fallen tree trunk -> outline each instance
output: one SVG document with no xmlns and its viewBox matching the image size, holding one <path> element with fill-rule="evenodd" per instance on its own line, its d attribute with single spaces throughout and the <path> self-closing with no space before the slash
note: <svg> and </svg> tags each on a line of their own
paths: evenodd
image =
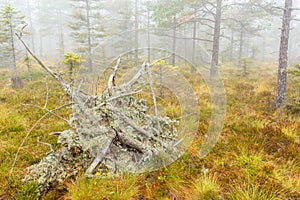
<svg viewBox="0 0 300 200">
<path fill-rule="evenodd" d="M 115 81 L 120 61 L 118 60 L 109 79 L 106 90 L 100 95 L 96 97 L 88 94 L 82 93 L 80 89 L 80 83 L 77 88 L 67 83 L 56 73 L 52 71 L 33 55 L 46 71 L 59 81 L 64 91 L 72 100 L 72 107 L 73 111 L 68 122 L 70 129 L 66 130 L 59 134 L 58 143 L 62 146 L 56 151 L 51 153 L 43 159 L 37 164 L 29 167 L 27 173 L 23 179 L 24 182 L 38 181 L 38 194 L 41 195 L 57 184 L 61 183 L 70 178 L 76 176 L 81 172 L 85 172 L 86 176 L 94 176 L 95 173 L 103 169 L 113 172 L 143 172 L 163 167 L 166 163 L 170 163 L 179 157 L 181 153 L 177 146 L 182 140 L 177 140 L 178 133 L 176 129 L 178 122 L 167 117 L 162 117 L 148 114 L 148 108 L 145 100 L 136 98 L 135 94 L 139 92 L 134 90 L 134 85 L 139 84 L 139 80 L 145 75 L 151 78 L 150 63 L 144 63 L 139 71 L 135 74 L 131 80 L 120 86 L 116 86 Z M 153 89 L 151 84 L 152 91 L 152 95 L 155 95 Z M 151 79 L 148 84 L 152 83 Z"/>
</svg>

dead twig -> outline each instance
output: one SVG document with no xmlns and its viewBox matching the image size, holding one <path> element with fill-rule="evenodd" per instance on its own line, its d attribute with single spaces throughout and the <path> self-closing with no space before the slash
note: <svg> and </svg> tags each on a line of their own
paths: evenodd
<svg viewBox="0 0 300 200">
<path fill-rule="evenodd" d="M 71 89 L 70 85 L 65 82 L 62 77 L 57 74 L 57 73 L 52 70 L 46 65 L 38 58 L 35 55 L 24 41 L 22 38 L 22 35 L 20 34 L 14 33 L 21 42 L 25 48 L 34 59 L 38 62 L 41 67 L 45 70 L 60 83 L 64 92 L 70 96 L 71 96 Z"/>
<path fill-rule="evenodd" d="M 120 64 L 121 58 L 118 58 L 117 62 L 111 75 L 108 81 L 107 88 L 108 86 L 108 90 L 111 96 L 113 89 L 113 88 L 115 85 L 115 78 Z"/>
<path fill-rule="evenodd" d="M 94 159 L 92 163 L 86 171 L 86 175 L 92 174 L 94 170 L 104 158 L 109 150 L 112 143 L 115 137 L 115 135 L 109 139 L 106 143 L 105 145 L 102 149 L 97 155 L 95 159 Z"/>
<path fill-rule="evenodd" d="M 122 98 L 128 96 L 129 96 L 140 93 L 143 91 L 141 90 L 137 91 L 135 91 L 121 94 L 116 96 L 114 96 L 108 99 L 104 100 L 101 104 L 97 105 L 97 108 L 101 108 L 99 107 L 103 106 L 108 102 L 116 100 L 120 98 Z"/>
<path fill-rule="evenodd" d="M 156 97 L 153 85 L 152 77 L 152 73 L 151 72 L 149 63 L 147 63 L 146 66 L 146 71 L 148 75 L 149 80 L 149 84 L 152 96 L 153 103 L 154 107 L 155 115 L 157 120 L 157 124 L 159 129 L 159 131 L 161 131 L 160 122 L 159 124 L 158 115 L 158 111 L 157 106 Z"/>
<path fill-rule="evenodd" d="M 49 108 L 41 107 L 36 105 L 30 104 L 23 104 L 21 105 L 28 106 L 29 106 L 37 108 L 45 111 L 62 120 L 63 121 L 64 121 L 69 124 L 68 120 L 55 113 L 51 110 L 47 109 Z M 70 105 L 72 105 L 71 103 Z"/>
<path fill-rule="evenodd" d="M 139 151 L 140 152 L 145 153 L 147 152 L 143 144 L 139 141 L 129 137 L 125 134 L 121 131 L 123 130 L 118 130 L 117 137 L 118 135 L 119 140 L 122 144 L 130 147 Z"/>
<path fill-rule="evenodd" d="M 46 76 L 46 98 L 45 103 L 43 109 L 46 109 L 47 107 L 48 102 L 49 98 L 49 89 L 48 80 L 48 76 Z"/>
<path fill-rule="evenodd" d="M 113 108 L 109 108 L 111 111 L 119 117 L 120 117 L 120 119 L 129 125 L 137 131 L 142 134 L 148 138 L 150 138 L 161 144 L 163 144 L 163 141 L 162 141 L 154 136 L 154 135 L 149 134 L 149 133 L 139 126 L 135 124 L 136 123 L 129 118 L 120 112 L 116 110 Z"/>
<path fill-rule="evenodd" d="M 149 64 L 149 66 L 150 68 L 158 63 L 158 62 L 168 59 L 174 55 L 168 55 L 168 56 L 161 58 Z"/>
<path fill-rule="evenodd" d="M 125 84 L 124 84 L 120 87 L 125 88 L 131 88 L 133 84 L 135 84 L 138 80 L 144 73 L 146 65 L 146 62 L 144 62 L 141 67 L 139 71 L 135 74 L 133 78 Z"/>
<path fill-rule="evenodd" d="M 171 57 L 173 55 L 169 55 L 169 56 L 164 57 L 155 61 L 150 64 L 147 64 L 145 61 L 142 65 L 140 69 L 134 76 L 131 80 L 121 86 L 121 88 L 131 88 L 133 84 L 134 85 L 137 82 L 140 77 L 146 73 L 146 66 L 148 65 L 149 69 L 150 68 L 155 65 L 159 62 L 163 60 L 165 60 Z"/>
<path fill-rule="evenodd" d="M 50 150 L 51 151 L 46 154 L 50 153 L 53 153 L 54 152 L 53 148 L 51 144 L 45 142 L 41 142 L 39 137 L 37 137 L 37 142 L 44 145 L 49 146 Z"/>
<path fill-rule="evenodd" d="M 21 150 L 21 149 L 25 143 L 31 133 L 41 121 L 47 117 L 47 116 L 51 114 L 52 113 L 48 112 L 41 117 L 41 118 L 36 121 L 36 122 L 30 129 L 27 133 L 23 140 L 22 141 L 15 155 L 12 166 L 10 171 L 10 175 L 12 173 L 17 160 L 19 154 Z M 66 104 L 52 110 L 50 111 L 53 112 L 59 110 L 68 106 L 73 105 L 71 104 Z"/>
</svg>

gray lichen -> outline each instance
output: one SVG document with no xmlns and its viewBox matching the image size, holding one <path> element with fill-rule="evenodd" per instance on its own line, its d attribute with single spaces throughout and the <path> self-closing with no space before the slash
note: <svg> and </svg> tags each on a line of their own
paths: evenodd
<svg viewBox="0 0 300 200">
<path fill-rule="evenodd" d="M 124 88 L 115 86 L 110 91 L 106 91 L 96 98 L 77 92 L 73 92 L 73 112 L 70 116 L 69 124 L 71 124 L 71 128 L 62 132 L 57 141 L 60 145 L 60 149 L 50 154 L 44 158 L 37 164 L 29 167 L 26 175 L 23 180 L 26 182 L 33 181 L 37 181 L 39 186 L 38 189 L 39 194 L 43 194 L 53 186 L 60 183 L 85 171 L 89 168 L 90 175 L 105 168 L 109 171 L 116 173 L 127 171 L 128 172 L 142 172 L 159 168 L 176 159 L 180 155 L 180 151 L 176 145 L 178 134 L 176 128 L 178 122 L 167 117 L 156 116 L 148 114 L 149 109 L 145 99 L 139 99 L 133 95 L 126 95 L 134 92 L 129 88 Z"/>
</svg>

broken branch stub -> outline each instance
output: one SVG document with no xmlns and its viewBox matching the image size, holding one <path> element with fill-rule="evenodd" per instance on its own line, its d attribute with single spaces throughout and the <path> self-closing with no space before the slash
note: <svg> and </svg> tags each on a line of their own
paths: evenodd
<svg viewBox="0 0 300 200">
<path fill-rule="evenodd" d="M 61 83 L 62 87 L 68 86 L 71 90 L 64 91 L 71 97 L 73 111 L 68 122 L 71 126 L 69 130 L 65 130 L 59 134 L 58 141 L 61 146 L 61 148 L 42 159 L 39 163 L 28 168 L 28 171 L 23 180 L 26 182 L 31 181 L 37 181 L 39 186 L 38 189 L 39 194 L 46 192 L 50 187 L 76 175 L 80 172 L 85 171 L 86 175 L 92 176 L 96 172 L 103 169 L 113 172 L 132 172 L 136 173 L 154 170 L 162 167 L 178 158 L 182 153 L 177 146 L 178 142 L 177 139 L 178 133 L 176 129 L 178 122 L 167 117 L 148 114 L 148 107 L 145 99 L 139 99 L 134 96 L 137 92 L 132 89 L 134 84 L 139 84 L 139 78 L 149 77 L 150 69 L 145 67 L 150 65 L 144 63 L 138 73 L 134 75 L 130 81 L 118 87 L 115 82 L 116 75 L 120 62 L 119 58 L 108 81 L 107 90 L 97 97 L 80 92 L 80 87 L 74 88 L 69 85 L 65 82 Z M 155 100 L 153 85 L 151 80 L 152 95 Z"/>
</svg>

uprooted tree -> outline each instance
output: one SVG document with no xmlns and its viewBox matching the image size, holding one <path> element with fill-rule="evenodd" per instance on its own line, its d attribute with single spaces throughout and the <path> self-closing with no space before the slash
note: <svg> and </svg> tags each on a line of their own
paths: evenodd
<svg viewBox="0 0 300 200">
<path fill-rule="evenodd" d="M 68 121 L 69 129 L 59 133 L 58 142 L 61 148 L 50 153 L 37 164 L 30 166 L 23 180 L 26 182 L 37 181 L 38 185 L 38 194 L 41 195 L 46 192 L 53 186 L 62 182 L 83 172 L 87 175 L 92 176 L 97 171 L 103 169 L 115 172 L 141 172 L 154 169 L 179 157 L 182 152 L 179 147 L 183 139 L 178 139 L 178 133 L 176 127 L 178 122 L 167 117 L 159 117 L 156 111 L 154 115 L 148 114 L 148 108 L 144 99 L 140 99 L 135 96 L 139 92 L 137 88 L 139 84 L 147 79 L 152 92 L 153 105 L 156 106 L 156 100 L 154 92 L 150 69 L 154 64 L 144 63 L 136 74 L 127 82 L 119 86 L 116 85 L 116 77 L 120 63 L 120 57 L 116 62 L 116 64 L 109 78 L 106 89 L 98 96 L 89 95 L 81 91 L 82 82 L 75 86 L 66 82 L 60 75 L 48 67 L 32 53 L 19 35 L 17 35 L 27 50 L 46 72 L 56 79 L 59 82 L 62 89 L 71 101 L 73 111 Z M 54 114 L 52 110 L 48 113 Z"/>
</svg>

